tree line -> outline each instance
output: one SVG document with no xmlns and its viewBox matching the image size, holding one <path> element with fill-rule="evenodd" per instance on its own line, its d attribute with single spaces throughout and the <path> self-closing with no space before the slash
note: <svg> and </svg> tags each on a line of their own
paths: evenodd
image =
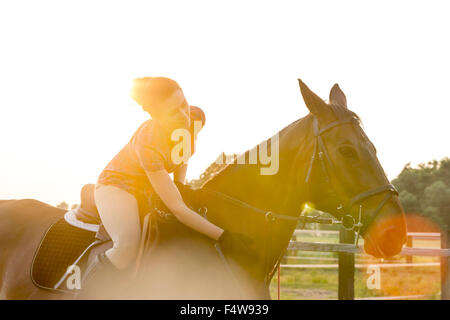
<svg viewBox="0 0 450 320">
<path fill-rule="evenodd" d="M 406 213 L 417 214 L 430 219 L 441 228 L 448 228 L 450 225 L 450 159 L 447 157 L 439 161 L 435 160 L 420 164 L 415 168 L 411 167 L 410 163 L 406 164 L 400 174 L 392 182 L 399 192 L 399 198 L 403 206 Z"/>
</svg>

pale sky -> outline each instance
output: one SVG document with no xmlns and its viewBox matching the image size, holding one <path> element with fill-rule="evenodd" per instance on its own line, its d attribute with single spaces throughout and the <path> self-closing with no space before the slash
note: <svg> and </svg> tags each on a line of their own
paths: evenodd
<svg viewBox="0 0 450 320">
<path fill-rule="evenodd" d="M 223 151 L 238 153 L 250 148 L 307 113 L 296 80 L 300 78 L 324 100 L 336 81 L 346 93 L 349 107 L 361 116 L 367 134 L 378 149 L 378 156 L 390 179 L 394 178 L 407 162 L 418 163 L 450 156 L 449 94 L 450 82 L 449 1 L 354 1 L 120 1 L 16 1 L 0 1 L 0 138 L 0 199 L 34 198 L 54 205 L 62 201 L 77 203 L 82 184 L 94 182 L 106 163 L 124 146 L 138 126 L 149 117 L 127 97 L 131 78 L 138 76 L 167 76 L 179 82 L 190 104 L 200 106 L 205 111 L 207 124 L 200 134 L 196 153 L 190 160 L 188 179 L 195 178 Z"/>
</svg>

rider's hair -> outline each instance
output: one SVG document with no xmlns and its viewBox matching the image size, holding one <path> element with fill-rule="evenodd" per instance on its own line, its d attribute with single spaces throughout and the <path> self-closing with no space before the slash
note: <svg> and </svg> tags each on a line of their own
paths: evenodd
<svg viewBox="0 0 450 320">
<path fill-rule="evenodd" d="M 181 87 L 179 86 L 177 82 L 171 79 L 163 77 L 144 77 L 140 78 L 137 78 L 133 80 L 132 88 L 130 94 L 131 98 L 137 103 L 142 106 L 144 110 L 148 112 L 153 118 L 157 118 L 164 114 L 167 110 L 162 110 L 162 103 L 176 93 L 178 93 L 184 98 Z"/>
</svg>

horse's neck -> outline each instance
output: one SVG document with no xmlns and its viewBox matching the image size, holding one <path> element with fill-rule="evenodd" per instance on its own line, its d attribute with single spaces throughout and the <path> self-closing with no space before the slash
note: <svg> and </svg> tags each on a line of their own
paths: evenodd
<svg viewBox="0 0 450 320">
<path fill-rule="evenodd" d="M 208 181 L 205 186 L 228 195 L 239 199 L 259 208 L 266 210 L 293 216 L 298 214 L 301 202 L 307 201 L 306 185 L 301 177 L 306 174 L 312 150 L 312 144 L 308 135 L 310 131 L 310 124 L 309 117 L 305 117 L 294 122 L 281 131 L 277 134 L 279 141 L 279 158 L 278 171 L 272 175 L 263 175 L 261 170 L 262 166 L 259 164 L 242 164 L 236 163 L 230 164 L 219 173 Z M 249 159 L 248 153 L 260 147 L 265 141 L 253 149 L 246 152 L 244 159 Z"/>
<path fill-rule="evenodd" d="M 283 191 L 285 187 L 278 177 L 270 176 L 262 176 L 257 172 L 258 170 L 257 166 L 247 165 L 231 164 L 222 172 L 218 178 L 206 184 L 205 187 L 215 190 L 245 202 L 255 207 L 275 211 L 279 208 L 280 200 L 283 196 Z"/>
<path fill-rule="evenodd" d="M 279 169 L 278 173 L 274 175 L 261 175 L 260 165 L 240 164 L 230 164 L 218 175 L 207 183 L 205 187 L 218 191 L 245 202 L 262 210 L 290 216 L 298 216 L 302 206 L 306 199 L 305 185 L 299 185 L 299 174 L 307 170 L 307 162 L 302 159 L 298 162 L 298 154 L 303 158 L 305 153 L 311 153 L 302 146 L 305 137 L 299 136 L 299 131 L 304 132 L 304 130 L 293 130 L 285 132 L 283 137 L 280 136 L 280 148 Z M 287 246 L 296 226 L 296 221 L 288 220 L 277 220 L 271 229 L 267 227 L 267 222 L 262 214 L 260 220 L 250 220 L 253 225 L 253 234 L 257 239 L 260 252 L 266 254 L 267 249 L 265 243 L 270 240 L 271 248 L 271 264 L 276 260 Z M 295 146 L 291 145 L 294 137 L 299 143 Z M 301 163 L 302 168 L 294 168 L 295 163 Z"/>
</svg>

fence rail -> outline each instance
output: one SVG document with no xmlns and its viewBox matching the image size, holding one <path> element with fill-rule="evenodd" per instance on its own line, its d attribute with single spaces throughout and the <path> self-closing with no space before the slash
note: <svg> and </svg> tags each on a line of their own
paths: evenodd
<svg viewBox="0 0 450 320">
<path fill-rule="evenodd" d="M 431 262 L 427 263 L 398 263 L 384 264 L 380 263 L 364 264 L 355 264 L 355 269 L 364 269 L 370 266 L 374 266 L 380 268 L 391 268 L 414 267 L 439 267 L 441 263 L 435 262 Z M 280 266 L 281 268 L 314 269 L 337 269 L 339 265 L 337 264 L 281 264 Z"/>
<path fill-rule="evenodd" d="M 361 247 L 356 247 L 352 244 L 346 244 L 342 243 L 338 244 L 326 243 L 311 242 L 291 241 L 288 247 L 288 250 L 299 250 L 306 251 L 325 252 L 348 253 L 354 254 L 357 253 L 364 253 Z M 406 248 L 408 247 L 402 249 L 401 253 L 398 255 L 413 256 L 426 256 L 449 257 L 450 255 L 450 249 L 417 248 Z"/>
<path fill-rule="evenodd" d="M 338 268 L 339 278 L 338 298 L 341 300 L 354 300 L 354 278 L 355 268 L 362 268 L 368 265 L 360 264 L 355 264 L 355 254 L 364 254 L 362 248 L 353 245 L 353 233 L 344 230 L 336 231 L 295 230 L 294 236 L 302 234 L 339 234 L 339 239 L 340 243 L 323 243 L 313 242 L 291 241 L 288 246 L 287 250 L 294 250 L 320 252 L 335 252 L 339 254 L 338 260 L 339 264 L 291 265 L 281 265 L 282 267 L 291 268 Z M 376 264 L 382 267 L 413 267 L 435 267 L 440 266 L 441 270 L 441 300 L 450 300 L 450 231 L 445 231 L 441 233 L 424 233 L 412 232 L 408 233 L 408 247 L 404 247 L 399 255 L 403 255 L 407 257 L 407 263 L 401 264 Z M 412 239 L 440 240 L 441 244 L 441 248 L 412 248 Z M 428 256 L 440 258 L 440 263 L 412 263 L 411 256 Z M 280 295 L 280 266 L 278 272 L 278 299 Z"/>
</svg>

